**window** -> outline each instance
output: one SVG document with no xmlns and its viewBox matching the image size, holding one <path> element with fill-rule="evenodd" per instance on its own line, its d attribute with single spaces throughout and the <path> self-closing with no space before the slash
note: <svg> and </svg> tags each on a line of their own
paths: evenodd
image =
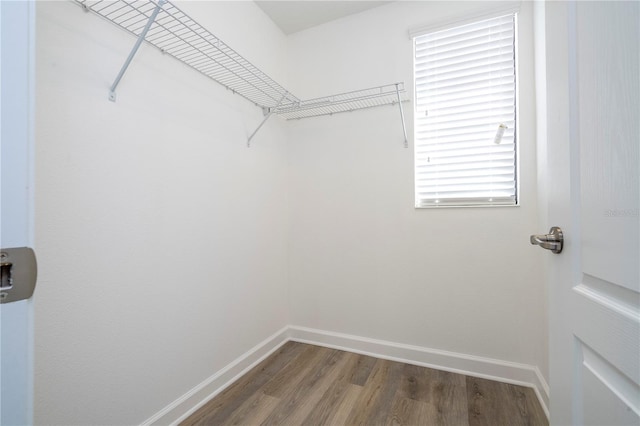
<svg viewBox="0 0 640 426">
<path fill-rule="evenodd" d="M 515 36 L 516 14 L 509 14 L 414 37 L 415 137 L 415 183 L 416 207 L 511 205 L 517 205 L 516 108 Z"/>
</svg>

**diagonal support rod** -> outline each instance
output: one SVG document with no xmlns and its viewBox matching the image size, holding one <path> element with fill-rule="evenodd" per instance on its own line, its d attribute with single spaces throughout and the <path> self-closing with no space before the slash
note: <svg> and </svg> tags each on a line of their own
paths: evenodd
<svg viewBox="0 0 640 426">
<path fill-rule="evenodd" d="M 115 103 L 116 97 L 116 93 L 115 91 L 120 81 L 125 73 L 131 62 L 145 38 L 147 33 L 154 22 L 158 14 L 167 0 L 159 0 L 149 19 L 139 36 L 129 55 L 117 76 L 109 91 L 109 100 Z"/>
<path fill-rule="evenodd" d="M 269 111 L 260 124 L 256 129 L 249 137 L 247 143 L 247 147 L 250 147 L 250 143 L 252 139 L 255 135 L 270 117 L 273 113 L 274 110 L 278 108 L 287 96 L 289 92 L 285 92 L 281 99 L 280 99 L 275 107 L 269 109 Z"/>
<path fill-rule="evenodd" d="M 403 131 L 404 141 L 404 147 L 408 149 L 408 141 L 406 127 L 404 113 L 403 109 L 402 102 L 399 90 L 399 84 L 395 84 L 396 88 L 396 92 L 397 96 L 401 119 Z"/>
</svg>

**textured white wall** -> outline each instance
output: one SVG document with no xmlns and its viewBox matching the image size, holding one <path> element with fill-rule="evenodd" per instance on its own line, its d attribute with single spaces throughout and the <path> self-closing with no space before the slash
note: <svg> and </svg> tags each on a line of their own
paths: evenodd
<svg viewBox="0 0 640 426">
<path fill-rule="evenodd" d="M 289 322 L 286 298 L 287 248 L 286 142 L 283 123 L 276 119 L 265 125 L 247 150 L 246 138 L 262 119 L 262 111 L 185 66 L 144 45 L 118 88 L 118 103 L 107 101 L 108 89 L 133 44 L 135 38 L 70 2 L 37 2 L 36 232 L 40 271 L 35 306 L 35 423 L 40 424 L 136 424 L 145 420 Z M 252 2 L 229 3 L 211 2 L 179 5 L 262 68 L 277 78 L 283 76 L 284 37 Z M 250 33 L 236 23 L 245 21 L 255 32 Z"/>
<path fill-rule="evenodd" d="M 546 314 L 544 282 L 539 272 L 542 253 L 529 244 L 529 234 L 539 232 L 537 209 L 532 13 L 530 4 L 524 3 L 520 14 L 520 73 L 519 114 L 521 207 L 498 208 L 413 209 L 413 152 L 402 147 L 402 133 L 397 106 L 293 122 L 289 128 L 289 151 L 291 218 L 290 227 L 290 274 L 292 321 L 297 325 L 534 365 L 538 365 L 546 375 Z M 476 2 L 398 2 L 289 36 L 291 87 L 303 98 L 404 80 L 412 98 L 412 44 L 406 30 L 467 17 L 495 9 L 496 4 Z M 413 112 L 409 103 L 405 108 L 410 134 Z"/>
</svg>

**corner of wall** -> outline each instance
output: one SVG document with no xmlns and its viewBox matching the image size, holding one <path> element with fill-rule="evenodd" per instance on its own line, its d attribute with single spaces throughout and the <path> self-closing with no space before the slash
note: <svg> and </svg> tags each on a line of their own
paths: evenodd
<svg viewBox="0 0 640 426">
<path fill-rule="evenodd" d="M 285 327 L 258 344 L 212 375 L 145 421 L 141 425 L 145 426 L 152 425 L 178 424 L 186 419 L 218 394 L 228 387 L 253 368 L 276 351 L 289 340 L 290 331 L 289 327 Z"/>
</svg>

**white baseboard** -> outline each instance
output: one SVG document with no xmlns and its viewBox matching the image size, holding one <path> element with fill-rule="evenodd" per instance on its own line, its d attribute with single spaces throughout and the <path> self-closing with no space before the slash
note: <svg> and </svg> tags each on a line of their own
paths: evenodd
<svg viewBox="0 0 640 426">
<path fill-rule="evenodd" d="M 202 382 L 188 392 L 142 423 L 143 426 L 152 425 L 175 425 L 184 420 L 216 395 L 221 392 L 278 349 L 289 340 L 288 337 L 289 327 L 285 327 L 266 339 Z"/>
<path fill-rule="evenodd" d="M 338 333 L 295 326 L 290 326 L 289 331 L 290 340 L 333 348 L 362 354 L 384 359 L 402 362 L 477 377 L 533 388 L 548 419 L 549 416 L 548 408 L 549 394 L 548 385 L 537 367 L 529 365 L 476 356 L 385 341 Z"/>
<path fill-rule="evenodd" d="M 549 388 L 539 369 L 535 366 L 416 346 L 296 326 L 288 326 L 277 332 L 195 387 L 146 421 L 141 425 L 174 425 L 184 420 L 216 395 L 222 391 L 288 341 L 293 341 L 328 347 L 390 360 L 423 366 L 456 373 L 524 386 L 533 388 L 545 413 L 548 417 Z"/>
</svg>

